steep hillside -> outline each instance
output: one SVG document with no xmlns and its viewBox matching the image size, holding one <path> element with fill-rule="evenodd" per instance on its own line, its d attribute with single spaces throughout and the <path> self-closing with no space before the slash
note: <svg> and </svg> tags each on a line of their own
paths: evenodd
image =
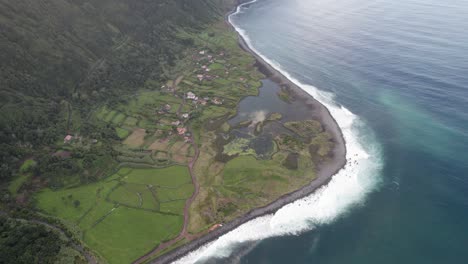
<svg viewBox="0 0 468 264">
<path fill-rule="evenodd" d="M 143 87 L 155 89 L 163 82 L 171 77 L 168 71 L 180 57 L 181 51 L 192 45 L 193 40 L 183 37 L 179 32 L 192 32 L 202 29 L 209 23 L 222 17 L 227 0 L 25 0 L 0 0 L 0 176 L 0 180 L 8 178 L 16 171 L 21 160 L 37 151 L 39 147 L 54 143 L 70 130 L 70 126 L 80 126 L 80 133 L 93 132 L 112 134 L 107 128 L 79 121 L 86 116 L 89 110 L 95 105 L 119 100 L 119 95 L 131 92 Z"/>
</svg>

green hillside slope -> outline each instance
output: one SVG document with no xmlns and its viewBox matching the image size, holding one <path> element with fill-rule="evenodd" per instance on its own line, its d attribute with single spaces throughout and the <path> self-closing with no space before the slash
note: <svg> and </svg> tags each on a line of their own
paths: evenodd
<svg viewBox="0 0 468 264">
<path fill-rule="evenodd" d="M 169 79 L 168 70 L 181 57 L 181 52 L 192 44 L 192 39 L 180 37 L 179 31 L 196 32 L 223 15 L 226 0 L 49 0 L 44 1 L 30 0 L 0 0 L 0 170 L 0 180 L 8 178 L 18 169 L 21 160 L 35 152 L 41 146 L 51 144 L 62 138 L 70 130 L 79 126 L 81 133 L 99 132 L 108 135 L 113 133 L 104 127 L 96 128 L 96 124 L 87 124 L 82 122 L 92 107 L 101 104 L 119 100 L 118 96 Z"/>
</svg>

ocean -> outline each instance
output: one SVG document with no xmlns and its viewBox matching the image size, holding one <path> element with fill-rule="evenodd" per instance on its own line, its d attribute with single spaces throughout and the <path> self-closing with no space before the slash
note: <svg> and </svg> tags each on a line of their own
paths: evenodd
<svg viewBox="0 0 468 264">
<path fill-rule="evenodd" d="M 326 106 L 342 129 L 346 141 L 348 164 L 330 182 L 308 197 L 286 206 L 273 215 L 268 215 L 249 222 L 185 257 L 178 263 L 425 263 L 468 263 L 468 1 L 462 0 L 257 0 L 240 7 L 229 19 L 252 48 L 290 79 Z"/>
</svg>

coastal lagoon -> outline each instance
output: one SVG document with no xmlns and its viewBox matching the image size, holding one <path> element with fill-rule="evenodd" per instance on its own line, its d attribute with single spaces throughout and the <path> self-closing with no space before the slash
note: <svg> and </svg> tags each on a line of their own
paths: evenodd
<svg viewBox="0 0 468 264">
<path fill-rule="evenodd" d="M 466 263 L 468 259 L 466 230 L 468 230 L 468 181 L 466 174 L 468 167 L 468 116 L 466 109 L 468 102 L 468 63 L 467 2 L 462 0 L 439 1 L 405 0 L 401 1 L 327 0 L 259 0 L 240 8 L 230 19 L 253 49 L 302 88 L 328 107 L 341 128 L 346 141 L 348 164 L 329 183 L 307 198 L 286 206 L 276 213 L 253 220 L 184 258 L 180 262 L 257 263 Z"/>
</svg>

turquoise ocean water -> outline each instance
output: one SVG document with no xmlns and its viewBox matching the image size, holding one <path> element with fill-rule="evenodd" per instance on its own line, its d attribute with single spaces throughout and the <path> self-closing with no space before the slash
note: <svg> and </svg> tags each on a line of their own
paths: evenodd
<svg viewBox="0 0 468 264">
<path fill-rule="evenodd" d="M 468 1 L 460 0 L 259 0 L 241 7 L 230 19 L 253 48 L 307 91 L 325 104 L 343 129 L 347 143 L 348 157 L 353 163 L 335 177 L 330 184 L 308 198 L 282 209 L 276 214 L 252 221 L 183 259 L 182 262 L 219 263 L 468 263 Z"/>
</svg>

